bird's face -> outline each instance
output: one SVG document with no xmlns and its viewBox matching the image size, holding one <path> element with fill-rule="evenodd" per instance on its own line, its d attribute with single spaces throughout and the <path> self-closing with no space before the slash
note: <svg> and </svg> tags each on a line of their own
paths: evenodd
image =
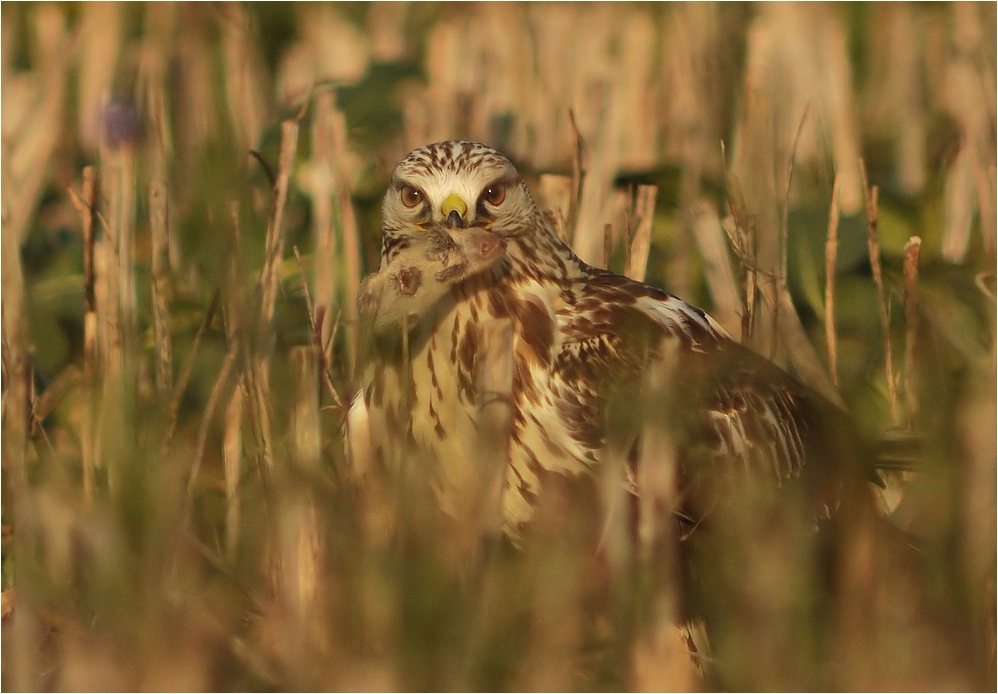
<svg viewBox="0 0 998 694">
<path fill-rule="evenodd" d="M 478 143 L 455 141 L 448 141 L 425 146 L 413 151 L 395 169 L 382 208 L 382 269 L 415 238 L 432 230 L 439 230 L 451 235 L 458 243 L 462 233 L 471 228 L 482 229 L 507 239 L 526 233 L 532 227 L 531 221 L 539 214 L 526 186 L 511 163 L 498 152 Z"/>
</svg>

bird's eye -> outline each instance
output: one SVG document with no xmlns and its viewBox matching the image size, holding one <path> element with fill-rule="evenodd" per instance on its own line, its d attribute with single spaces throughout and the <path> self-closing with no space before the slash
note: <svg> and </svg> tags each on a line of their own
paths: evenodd
<svg viewBox="0 0 998 694">
<path fill-rule="evenodd" d="M 501 183 L 496 183 L 487 187 L 483 193 L 483 197 L 485 201 L 494 206 L 498 206 L 505 200 L 506 194 L 506 187 Z"/>
<path fill-rule="evenodd" d="M 423 194 L 418 190 L 411 186 L 406 185 L 400 191 L 402 203 L 408 208 L 412 208 L 419 204 L 423 201 Z"/>
</svg>

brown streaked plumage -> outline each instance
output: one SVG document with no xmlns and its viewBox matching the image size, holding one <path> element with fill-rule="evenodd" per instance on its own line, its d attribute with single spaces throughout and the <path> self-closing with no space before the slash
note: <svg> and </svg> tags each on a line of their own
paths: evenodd
<svg viewBox="0 0 998 694">
<path fill-rule="evenodd" d="M 780 485 L 800 480 L 815 491 L 815 504 L 833 506 L 837 481 L 812 459 L 823 435 L 818 426 L 828 405 L 769 362 L 735 342 L 706 313 L 657 288 L 585 264 L 561 241 L 510 162 L 499 153 L 475 142 L 443 142 L 416 149 L 396 167 L 383 207 L 382 271 L 427 234 L 446 234 L 455 239 L 479 229 L 504 239 L 506 246 L 502 260 L 452 285 L 433 305 L 423 307 L 408 338 L 408 355 L 371 363 L 350 413 L 353 453 L 383 458 L 390 443 L 408 443 L 432 452 L 439 463 L 436 486 L 442 508 L 458 514 L 464 487 L 474 475 L 479 392 L 483 332 L 492 321 L 513 321 L 511 428 L 508 445 L 501 514 L 503 529 L 514 538 L 531 519 L 545 478 L 552 473 L 575 475 L 595 471 L 608 456 L 607 403 L 638 388 L 650 362 L 673 359 L 676 414 L 683 435 L 678 463 L 684 516 L 695 521 L 721 496 L 746 477 L 769 479 Z"/>
</svg>

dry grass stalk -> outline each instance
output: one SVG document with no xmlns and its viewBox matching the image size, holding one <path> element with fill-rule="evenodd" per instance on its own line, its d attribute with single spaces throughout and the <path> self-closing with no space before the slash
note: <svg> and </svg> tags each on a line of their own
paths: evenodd
<svg viewBox="0 0 998 694">
<path fill-rule="evenodd" d="M 239 484 L 241 475 L 243 451 L 242 442 L 242 422 L 244 399 L 244 392 L 240 380 L 232 391 L 225 415 L 223 439 L 223 456 L 225 495 L 225 556 L 230 563 L 235 560 L 238 550 L 240 536 L 241 514 L 241 506 L 239 492 Z"/>
<path fill-rule="evenodd" d="M 583 182 L 585 175 L 583 167 L 584 141 L 575 119 L 574 111 L 570 108 L 568 113 L 573 135 L 572 167 L 571 180 L 571 191 L 566 219 L 567 239 L 570 244 L 574 242 L 578 221 L 579 208 L 581 200 Z"/>
<path fill-rule="evenodd" d="M 167 4 L 151 4 L 146 6 L 144 39 L 139 60 L 139 80 L 137 91 L 146 116 L 146 150 L 151 180 L 156 181 L 166 181 L 169 160 L 173 151 L 173 139 L 167 101 L 167 87 L 169 57 L 173 50 L 172 39 L 176 25 L 177 7 Z"/>
<path fill-rule="evenodd" d="M 274 198 L 271 218 L 268 226 L 265 244 L 265 258 L 259 281 L 261 296 L 259 327 L 261 337 L 265 337 L 269 331 L 280 286 L 280 266 L 283 258 L 284 242 L 283 220 L 297 147 L 299 128 L 297 120 L 287 120 L 282 123 L 282 135 L 278 169 L 274 191 Z"/>
<path fill-rule="evenodd" d="M 640 437 L 642 451 L 633 473 L 638 507 L 637 528 L 637 555 L 639 570 L 657 577 L 677 577 L 679 541 L 674 513 L 679 509 L 680 501 L 677 495 L 677 444 L 669 425 L 668 413 L 674 410 L 675 379 L 683 377 L 667 366 L 678 362 L 665 355 L 653 365 L 643 384 L 641 396 L 642 410 L 645 414 Z M 634 685 L 639 692 L 669 689 L 691 690 L 702 684 L 696 662 L 677 625 L 680 615 L 675 579 L 655 581 L 649 612 L 638 632 L 632 653 Z M 666 348 L 678 349 L 678 343 L 669 343 Z"/>
<path fill-rule="evenodd" d="M 222 40 L 226 97 L 230 117 L 240 148 L 244 151 L 254 148 L 259 140 L 266 119 L 265 78 L 258 56 L 254 49 L 256 39 L 252 34 L 251 21 L 244 8 L 237 5 L 226 5 L 221 16 Z"/>
<path fill-rule="evenodd" d="M 80 8 L 80 33 L 81 45 L 78 78 L 78 134 L 81 145 L 89 153 L 97 152 L 102 136 L 102 112 L 108 95 L 111 91 L 121 51 L 123 33 L 121 29 L 123 6 L 115 3 L 88 3 Z"/>
<path fill-rule="evenodd" d="M 909 430 L 914 427 L 914 421 L 918 411 L 918 400 L 916 366 L 916 347 L 918 328 L 918 312 L 919 262 L 921 239 L 915 235 L 909 239 L 904 248 L 903 270 L 905 283 L 904 298 L 905 322 L 905 375 L 906 417 Z"/>
<path fill-rule="evenodd" d="M 360 234 L 356 220 L 351 199 L 351 191 L 353 180 L 349 166 L 350 154 L 348 147 L 345 116 L 337 110 L 332 112 L 329 118 L 329 124 L 332 128 L 331 151 L 333 162 L 335 197 L 338 225 L 343 238 L 343 246 L 347 275 L 347 289 L 344 301 L 347 319 L 347 348 L 350 373 L 356 369 L 357 325 L 358 318 L 356 301 L 361 281 L 361 269 Z"/>
<path fill-rule="evenodd" d="M 216 290 L 213 295 L 208 308 L 195 336 L 190 352 L 187 357 L 183 370 L 173 389 L 173 395 L 167 411 L 166 424 L 166 432 L 163 442 L 163 454 L 164 456 L 171 446 L 176 429 L 180 406 L 191 377 L 203 336 L 210 326 L 219 307 L 222 292 Z"/>
<path fill-rule="evenodd" d="M 101 190 L 106 218 L 100 217 L 105 234 L 97 241 L 95 257 L 95 291 L 97 302 L 98 348 L 101 353 L 102 382 L 97 418 L 97 446 L 100 450 L 101 465 L 107 469 L 109 489 L 116 489 L 120 463 L 124 460 L 131 433 L 134 391 L 128 384 L 136 373 L 134 356 L 136 336 L 136 301 L 134 279 L 135 184 L 136 180 L 134 138 L 136 134 L 127 105 L 113 109 L 109 107 L 105 116 L 106 137 L 100 149 L 101 173 Z"/>
<path fill-rule="evenodd" d="M 600 90 L 601 100 L 598 123 L 590 160 L 581 186 L 579 207 L 572 239 L 573 249 L 584 262 L 598 263 L 604 240 L 601 234 L 606 223 L 612 197 L 612 183 L 618 169 L 619 159 L 619 140 L 617 136 L 620 116 L 619 109 L 608 89 Z"/>
<path fill-rule="evenodd" d="M 343 409 L 343 405 L 332 379 L 333 370 L 331 362 L 327 360 L 326 355 L 332 353 L 332 344 L 335 339 L 337 326 L 335 321 L 326 321 L 325 317 L 329 315 L 325 309 L 317 309 L 313 303 L 307 280 L 306 270 L 297 246 L 293 246 L 293 251 L 298 264 L 302 280 L 302 285 L 311 331 L 311 341 L 319 360 L 318 369 L 319 377 L 329 392 L 337 406 Z M 329 339 L 324 341 L 323 336 L 329 330 Z"/>
<path fill-rule="evenodd" d="M 625 275 L 639 281 L 643 281 L 647 271 L 647 265 L 650 249 L 657 193 L 657 186 L 651 185 L 638 185 L 634 204 L 634 209 L 636 221 L 633 233 L 630 237 L 629 246 L 626 261 Z"/>
<path fill-rule="evenodd" d="M 737 334 L 740 324 L 739 315 L 742 309 L 742 299 L 729 256 L 721 221 L 713 204 L 701 200 L 692 210 L 692 225 L 693 235 L 704 264 L 704 271 L 715 309 L 710 313 L 719 323 L 733 335 Z"/>
<path fill-rule="evenodd" d="M 832 402 L 844 408 L 845 404 L 832 383 L 812 343 L 800 320 L 789 291 L 784 290 L 780 295 L 781 307 L 780 339 L 786 351 L 787 356 L 797 375 L 806 384 Z M 769 296 L 763 298 L 768 302 Z"/>
<path fill-rule="evenodd" d="M 173 351 L 170 327 L 170 264 L 168 218 L 168 200 L 166 186 L 162 183 L 152 183 L 150 187 L 149 195 L 150 227 L 152 247 L 152 295 L 153 317 L 156 363 L 156 387 L 162 393 L 168 393 L 172 387 L 172 365 Z"/>
<path fill-rule="evenodd" d="M 318 361 L 314 344 L 293 348 L 290 355 L 295 371 L 295 401 L 293 405 L 291 427 L 291 438 L 293 458 L 301 470 L 311 473 L 317 472 L 320 460 L 321 442 L 321 433 L 319 417 L 319 381 Z"/>
<path fill-rule="evenodd" d="M 778 244 L 778 262 L 776 276 L 776 289 L 775 296 L 780 297 L 787 289 L 789 232 L 788 219 L 791 200 L 792 186 L 798 147 L 800 143 L 800 139 L 810 111 L 810 107 L 806 106 L 800 120 L 788 155 L 787 166 L 786 183 L 781 213 L 781 220 L 780 233 Z M 777 340 L 781 331 L 780 320 L 780 309 L 782 302 L 777 300 L 774 304 L 772 340 L 770 354 L 775 355 L 777 351 Z"/>
<path fill-rule="evenodd" d="M 246 328 L 246 306 L 241 258 L 239 202 L 231 202 L 230 207 L 232 238 L 226 296 L 226 336 L 230 351 L 236 347 L 241 351 L 244 362 L 236 376 L 236 386 L 233 390 L 226 410 L 223 439 L 223 460 L 225 492 L 225 555 L 229 561 L 233 561 L 238 551 L 241 521 L 241 502 L 239 494 L 239 484 L 242 472 L 243 445 L 242 422 L 244 406 L 247 395 L 245 371 L 245 358 L 248 354 Z"/>
<path fill-rule="evenodd" d="M 603 225 L 603 239 L 602 258 L 598 265 L 603 268 L 609 269 L 611 262 L 614 242 L 613 233 L 613 226 L 610 222 Z"/>
<path fill-rule="evenodd" d="M 112 146 L 102 151 L 102 165 L 106 170 L 102 179 L 110 184 L 106 187 L 109 194 L 106 202 L 108 213 L 108 225 L 114 229 L 118 244 L 117 262 L 118 284 L 118 315 L 120 323 L 117 338 L 121 347 L 122 367 L 131 372 L 137 333 L 137 302 L 135 282 L 136 167 L 135 162 L 136 150 L 132 140 L 126 140 L 117 147 Z"/>
<path fill-rule="evenodd" d="M 251 393 L 255 429 L 265 470 L 272 473 L 274 461 L 271 411 L 270 364 L 273 338 L 272 323 L 280 281 L 280 269 L 284 246 L 283 218 L 297 147 L 299 125 L 297 120 L 287 120 L 282 123 L 282 137 L 278 168 L 274 190 L 273 209 L 267 231 L 264 262 L 258 282 L 261 296 L 257 329 L 257 342 L 251 365 L 247 375 Z"/>
<path fill-rule="evenodd" d="M 569 242 L 567 221 L 571 204 L 572 186 L 572 181 L 570 177 L 553 174 L 542 174 L 538 181 L 539 204 L 549 213 L 549 218 L 554 225 L 557 235 L 564 241 Z"/>
<path fill-rule="evenodd" d="M 27 465 L 28 427 L 30 413 L 31 379 L 29 350 L 30 338 L 28 334 L 24 302 L 24 281 L 19 238 L 4 220 L 0 258 L 2 263 L 2 319 L 4 350 L 2 445 L 6 492 L 5 501 L 9 506 L 13 556 L 24 554 L 24 561 L 28 560 L 28 526 L 29 521 Z M 35 672 L 38 665 L 34 646 L 38 642 L 37 624 L 29 605 L 13 609 L 12 621 L 6 629 L 15 648 L 13 675 L 11 679 L 15 687 L 38 689 Z"/>
<path fill-rule="evenodd" d="M 877 292 L 881 322 L 884 333 L 886 379 L 892 422 L 896 425 L 900 424 L 900 414 L 893 368 L 893 361 L 887 298 L 884 289 L 880 256 L 880 249 L 877 231 L 878 206 L 878 186 L 869 187 L 865 163 L 860 160 L 863 182 L 866 198 L 866 213 L 868 225 L 868 245 L 873 277 Z"/>
<path fill-rule="evenodd" d="M 975 169 L 975 177 L 977 189 L 979 216 L 984 248 L 992 266 L 994 265 L 998 232 L 998 220 L 996 220 L 998 202 L 996 202 L 996 167 L 992 159 L 991 163 L 977 162 Z"/>
<path fill-rule="evenodd" d="M 834 386 L 838 388 L 838 373 L 837 340 L 835 325 L 835 282 L 837 263 L 839 213 L 839 201 L 840 179 L 836 172 L 833 185 L 826 244 L 825 249 L 825 275 L 826 279 L 825 296 L 825 326 L 828 360 L 828 369 Z"/>
<path fill-rule="evenodd" d="M 10 476 L 10 484 L 23 493 L 26 482 L 26 454 L 28 427 L 30 414 L 31 381 L 28 324 L 24 308 L 24 281 L 20 247 L 17 237 L 4 226 L 2 237 L 2 300 L 3 320 L 5 387 L 3 398 L 3 466 Z"/>
<path fill-rule="evenodd" d="M 334 94 L 326 89 L 315 96 L 312 136 L 313 158 L 313 174 L 309 191 L 313 201 L 312 213 L 315 242 L 313 277 L 316 308 L 327 316 L 331 315 L 336 302 L 337 272 L 339 252 L 334 215 L 334 181 L 332 139 L 335 110 Z M 332 364 L 334 348 L 331 321 L 324 321 L 319 335 L 323 349 L 323 358 L 326 365 Z M 313 317 L 315 312 L 311 308 L 310 313 Z"/>
<path fill-rule="evenodd" d="M 294 403 L 291 415 L 291 428 L 290 435 L 292 456 L 299 469 L 308 474 L 319 473 L 321 449 L 321 431 L 319 413 L 319 363 L 314 345 L 293 348 L 290 355 L 295 373 Z M 301 531 L 305 536 L 305 545 L 312 549 L 310 555 L 302 558 L 306 565 L 311 566 L 311 571 L 300 573 L 298 591 L 303 600 L 303 617 L 308 615 L 308 603 L 314 598 L 316 587 L 314 581 L 319 559 L 317 549 L 319 545 L 319 531 L 314 517 L 311 524 L 303 524 Z M 307 515 L 314 516 L 315 512 L 314 505 L 310 504 L 311 510 Z"/>
<path fill-rule="evenodd" d="M 96 426 L 95 415 L 97 405 L 95 388 L 98 376 L 97 307 L 94 283 L 94 265 L 95 245 L 94 224 L 98 194 L 98 179 L 96 169 L 92 166 L 86 166 L 82 174 L 82 200 L 70 191 L 75 206 L 81 217 L 83 244 L 84 278 L 84 339 L 83 350 L 84 368 L 83 372 L 86 404 L 83 410 L 81 429 L 81 459 L 83 471 L 83 497 L 85 503 L 91 503 L 93 496 L 93 475 L 99 464 L 99 454 L 95 445 Z"/>
<path fill-rule="evenodd" d="M 72 59 L 75 55 L 78 36 L 67 35 L 65 14 L 54 5 L 41 5 L 34 9 L 32 15 L 36 55 L 39 85 L 35 102 L 12 137 L 5 138 L 2 147 L 3 172 L 4 234 L 13 234 L 19 245 L 25 241 L 44 189 L 49 171 L 48 164 L 59 143 L 65 111 L 66 84 Z M 9 61 L 5 61 L 5 68 L 9 68 Z"/>
<path fill-rule="evenodd" d="M 231 376 L 234 370 L 238 351 L 238 345 L 232 345 L 227 353 L 204 408 L 196 436 L 196 442 L 187 484 L 187 503 L 188 513 L 192 505 L 194 493 L 200 466 L 207 448 L 207 443 L 211 425 L 215 412 L 228 389 Z"/>
<path fill-rule="evenodd" d="M 30 422 L 30 429 L 32 436 L 39 435 L 44 435 L 44 431 L 41 427 L 46 418 L 50 415 L 64 398 L 83 376 L 80 371 L 75 365 L 69 364 L 59 374 L 37 398 L 32 402 Z"/>
<path fill-rule="evenodd" d="M 732 251 L 739 263 L 742 286 L 741 334 L 740 341 L 747 345 L 752 339 L 754 333 L 760 289 L 758 261 L 758 245 L 756 227 L 749 213 L 737 179 L 730 173 L 727 178 L 728 203 L 730 214 L 722 222 L 722 226 L 728 238 Z"/>
</svg>

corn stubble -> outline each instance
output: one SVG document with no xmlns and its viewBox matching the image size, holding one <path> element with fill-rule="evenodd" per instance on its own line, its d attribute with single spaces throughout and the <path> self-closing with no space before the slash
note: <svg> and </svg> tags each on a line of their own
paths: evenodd
<svg viewBox="0 0 998 694">
<path fill-rule="evenodd" d="M 521 689 L 992 689 L 995 685 L 995 180 L 993 6 L 877 7 L 847 18 L 841 8 L 804 6 L 475 5 L 456 12 L 420 5 L 376 5 L 348 19 L 337 8 L 288 6 L 282 43 L 269 33 L 277 18 L 248 6 L 3 5 L 3 689 Z M 377 271 L 377 199 L 395 162 L 412 147 L 459 135 L 498 145 L 535 177 L 534 191 L 581 256 L 673 290 L 708 308 L 729 331 L 852 411 L 871 440 L 893 425 L 921 440 L 917 462 L 884 467 L 880 485 L 857 484 L 828 527 L 816 533 L 792 490 L 749 486 L 716 514 L 709 530 L 675 523 L 677 458 L 683 439 L 668 373 L 651 373 L 643 390 L 615 406 L 613 415 L 650 442 L 637 464 L 610 439 L 605 467 L 592 477 L 546 479 L 536 521 L 517 547 L 495 533 L 494 510 L 471 504 L 463 518 L 441 517 L 420 451 L 391 450 L 388 461 L 344 460 L 345 409 L 367 357 L 355 299 L 365 272 Z M 501 396 L 514 375 L 487 371 L 480 446 L 467 454 L 472 464 L 498 470 L 510 414 Z M 415 64 L 424 77 L 372 88 L 364 98 L 340 98 L 382 67 Z M 898 205 L 920 205 L 940 226 L 899 223 Z M 484 342 L 486 363 L 510 350 L 502 324 Z M 852 74 L 850 39 L 868 47 L 869 76 Z M 399 120 L 376 133 L 377 109 L 395 112 Z M 59 246 L 56 223 L 72 228 L 73 242 Z M 813 208 L 822 222 L 802 225 L 799 212 Z M 885 522 L 862 497 L 875 492 Z"/>
</svg>

